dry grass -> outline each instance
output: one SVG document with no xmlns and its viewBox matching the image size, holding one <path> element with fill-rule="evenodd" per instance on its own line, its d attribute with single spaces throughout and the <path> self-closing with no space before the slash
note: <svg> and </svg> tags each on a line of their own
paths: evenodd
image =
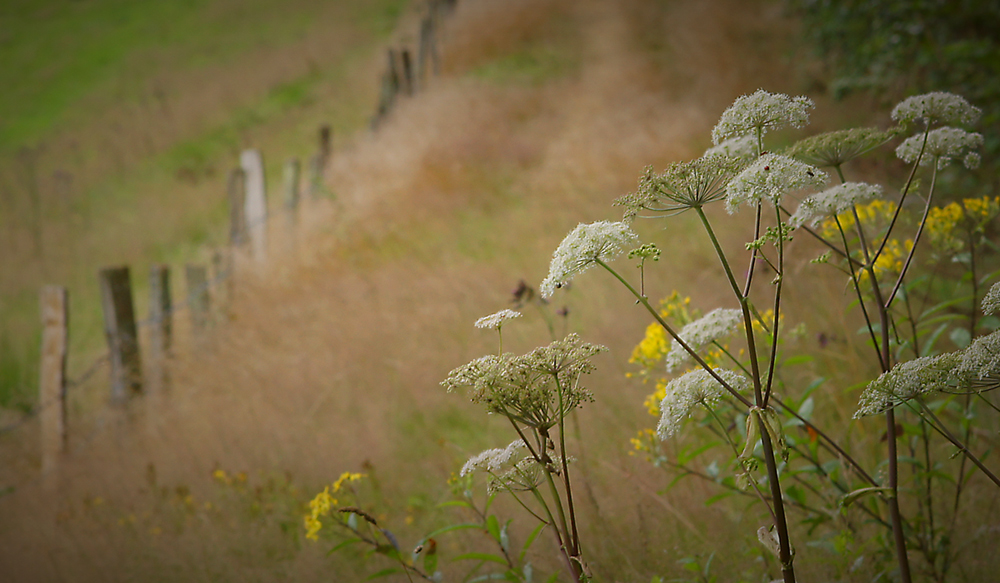
<svg viewBox="0 0 1000 583">
<path fill-rule="evenodd" d="M 259 529 L 228 515 L 189 510 L 182 530 L 172 531 L 162 518 L 184 503 L 177 486 L 188 488 L 196 504 L 224 504 L 235 495 L 210 479 L 213 468 L 249 472 L 251 486 L 289 474 L 297 490 L 284 496 L 300 503 L 342 471 L 366 469 L 379 477 L 390 523 L 408 543 L 444 519 L 433 504 L 443 499 L 444 481 L 471 454 L 511 439 L 504 426 L 438 385 L 450 369 L 494 349 L 494 337 L 470 326 L 476 318 L 506 306 L 517 280 L 541 281 L 552 249 L 575 223 L 617 216 L 609 201 L 631 189 L 643 166 L 697 155 L 718 113 L 733 96 L 761 84 L 794 92 L 797 78 L 774 52 L 781 39 L 759 44 L 764 31 L 787 27 L 768 3 L 644 3 L 467 0 L 449 23 L 445 76 L 419 97 L 402 102 L 378 133 L 354 135 L 335 159 L 329 183 L 338 201 L 315 201 L 304 209 L 305 238 L 261 272 L 244 264 L 234 297 L 208 342 L 196 344 L 182 327 L 170 394 L 152 405 L 139 399 L 131 412 L 73 417 L 73 452 L 62 472 L 58 496 L 37 489 L 33 443 L 22 441 L 5 477 L 24 487 L 0 500 L 0 563 L 18 580 L 302 580 L 359 577 L 351 560 L 324 557 L 323 545 L 298 545 L 272 521 Z M 575 440 L 589 555 L 602 581 L 648 581 L 653 574 L 674 572 L 674 561 L 706 541 L 732 550 L 715 560 L 724 573 L 740 573 L 760 551 L 741 542 L 759 524 L 761 510 L 722 505 L 705 510 L 702 486 L 691 481 L 661 495 L 667 476 L 629 453 L 628 437 L 654 422 L 640 406 L 647 388 L 625 381 L 626 359 L 648 320 L 621 290 L 598 274 L 586 274 L 557 301 L 570 307 L 568 328 L 610 348 L 590 383 L 598 401 L 579 412 L 580 437 Z M 697 293 L 699 308 L 712 308 L 726 296 L 722 278 L 689 221 L 679 220 L 664 234 L 656 224 L 639 226 L 671 254 L 669 267 L 647 283 L 656 294 Z M 501 86 L 461 74 L 524 43 L 569 28 L 579 37 L 562 40 L 581 52 L 579 71 L 536 86 Z M 543 323 L 530 316 L 505 330 L 505 348 L 525 351 L 548 338 Z M 636 41 L 664 35 L 669 64 Z M 824 564 L 801 559 L 804 576 L 824 574 Z M 745 237 L 734 229 L 726 229 L 726 246 L 738 250 Z M 831 333 L 852 343 L 853 322 Z M 557 568 L 546 558 L 543 540 L 535 565 Z M 748 46 L 766 52 L 744 67 Z M 517 519 L 514 533 L 526 533 L 527 520 Z M 816 286 L 838 296 L 833 284 Z M 294 246 L 277 238 L 275 248 Z"/>
</svg>

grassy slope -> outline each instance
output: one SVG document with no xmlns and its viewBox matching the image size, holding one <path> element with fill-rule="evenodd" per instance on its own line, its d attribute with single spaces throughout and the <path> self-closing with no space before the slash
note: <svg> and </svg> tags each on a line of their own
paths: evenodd
<svg viewBox="0 0 1000 583">
<path fill-rule="evenodd" d="M 0 98 L 0 241 L 0 364 L 0 407 L 32 407 L 36 382 L 38 334 L 36 296 L 39 285 L 55 282 L 70 287 L 72 322 L 70 376 L 85 370 L 102 343 L 94 273 L 100 266 L 129 263 L 142 299 L 147 264 L 203 259 L 204 249 L 224 243 L 225 178 L 241 148 L 255 146 L 287 156 L 310 156 L 318 123 L 330 123 L 339 136 L 365 125 L 376 90 L 368 74 L 372 51 L 392 31 L 406 4 L 399 0 L 323 3 L 226 0 L 137 4 L 103 0 L 96 2 L 5 3 L 1 9 L 6 38 L 0 45 L 0 83 L 9 88 Z M 282 158 L 266 158 L 271 179 L 279 177 Z"/>
<path fill-rule="evenodd" d="M 806 89 L 794 69 L 782 65 L 784 23 L 769 3 L 690 3 L 467 0 L 449 24 L 443 76 L 415 99 L 405 101 L 378 134 L 356 134 L 337 154 L 330 182 L 339 203 L 308 206 L 309 237 L 261 276 L 241 279 L 228 324 L 217 329 L 208 349 L 192 346 L 182 332 L 170 399 L 148 412 L 140 400 L 129 418 L 112 412 L 75 416 L 63 490 L 56 500 L 28 489 L 36 484 L 32 444 L 19 444 L 25 456 L 8 466 L 21 491 L 0 501 L 8 519 L 0 525 L 0 561 L 28 580 L 78 579 L 249 580 L 360 580 L 345 555 L 324 556 L 328 545 L 303 544 L 299 520 L 302 502 L 344 470 L 363 470 L 378 477 L 383 500 L 375 511 L 406 545 L 449 517 L 434 506 L 443 499 L 444 481 L 472 453 L 510 441 L 505 427 L 436 384 L 455 366 L 494 349 L 494 337 L 472 328 L 474 319 L 506 305 L 517 280 L 540 281 L 554 245 L 578 222 L 618 217 L 609 201 L 632 188 L 641 168 L 695 155 L 707 144 L 707 132 L 732 98 L 759 86 L 801 94 Z M 647 389 L 624 381 L 625 359 L 648 322 L 619 289 L 598 274 L 585 274 L 553 307 L 569 306 L 568 328 L 611 348 L 590 383 L 598 402 L 580 411 L 578 452 L 589 555 L 601 580 L 647 582 L 653 574 L 681 575 L 675 561 L 708 540 L 730 549 L 714 563 L 723 577 L 757 571 L 757 547 L 739 542 L 763 520 L 758 508 L 721 505 L 703 510 L 701 485 L 687 482 L 661 497 L 666 476 L 627 454 L 627 438 L 653 422 L 640 405 Z M 670 249 L 672 267 L 647 283 L 657 296 L 676 288 L 697 295 L 698 307 L 713 308 L 724 296 L 722 282 L 690 221 L 678 220 L 664 233 L 657 224 L 642 224 L 643 235 Z M 523 321 L 504 329 L 505 348 L 521 352 L 547 339 L 543 322 L 529 311 Z M 809 551 L 797 561 L 804 578 L 828 573 L 820 554 Z M 216 467 L 250 474 L 247 485 L 214 483 L 209 476 Z M 532 559 L 541 571 L 555 569 L 549 540 L 541 540 Z M 739 250 L 742 234 L 729 229 L 726 244 Z M 528 530 L 520 517 L 513 526 L 515 540 Z M 768 57 L 745 62 L 750 47 Z M 852 338 L 849 323 L 834 334 Z M 856 439 L 878 440 L 861 429 Z"/>
</svg>

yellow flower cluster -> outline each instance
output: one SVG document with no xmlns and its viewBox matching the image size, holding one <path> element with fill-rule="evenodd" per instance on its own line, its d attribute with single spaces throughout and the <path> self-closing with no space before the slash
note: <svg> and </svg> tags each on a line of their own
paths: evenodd
<svg viewBox="0 0 1000 583">
<path fill-rule="evenodd" d="M 657 322 L 653 322 L 647 327 L 644 338 L 634 349 L 630 358 L 629 363 L 638 364 L 647 369 L 659 366 L 663 361 L 670 349 L 670 342 L 664 329 Z M 672 321 L 677 325 L 682 327 L 695 319 L 698 314 L 691 311 L 690 307 L 691 297 L 681 298 L 679 294 L 675 289 L 669 297 L 661 300 L 659 314 L 663 319 Z"/>
<path fill-rule="evenodd" d="M 896 211 L 897 206 L 895 202 L 881 199 L 876 199 L 866 205 L 859 205 L 855 207 L 862 226 L 868 233 L 876 232 L 877 229 L 887 226 Z M 839 240 L 840 236 L 836 220 L 828 218 L 820 225 L 820 234 L 827 239 L 835 239 Z M 836 216 L 847 235 L 854 226 L 854 212 L 848 211 Z"/>
<path fill-rule="evenodd" d="M 657 441 L 655 429 L 647 428 L 638 431 L 637 436 L 629 439 L 634 449 L 628 453 L 635 456 L 638 453 L 644 454 L 648 457 L 652 452 Z"/>
<path fill-rule="evenodd" d="M 880 278 L 884 275 L 893 276 L 897 275 L 902 271 L 905 259 L 912 249 L 914 244 L 913 239 L 907 239 L 901 243 L 898 239 L 890 239 L 886 244 L 883 250 L 874 263 L 873 268 L 876 278 Z M 859 279 L 863 274 L 859 273 Z"/>
<path fill-rule="evenodd" d="M 321 518 L 330 514 L 331 509 L 339 502 L 332 496 L 343 489 L 343 484 L 360 480 L 365 474 L 345 472 L 331 486 L 327 486 L 309 502 L 310 513 L 304 516 L 304 520 L 306 531 L 306 538 L 313 540 L 318 540 L 322 524 Z"/>
<path fill-rule="evenodd" d="M 997 217 L 1000 212 L 1000 197 L 993 197 L 986 196 L 979 198 L 964 198 L 961 203 L 954 202 L 942 207 L 935 207 L 929 210 L 926 226 L 932 245 L 939 251 L 949 253 L 957 253 L 965 247 L 966 241 L 962 236 L 982 230 L 988 222 Z M 964 229 L 965 233 L 956 233 L 959 227 Z"/>
</svg>

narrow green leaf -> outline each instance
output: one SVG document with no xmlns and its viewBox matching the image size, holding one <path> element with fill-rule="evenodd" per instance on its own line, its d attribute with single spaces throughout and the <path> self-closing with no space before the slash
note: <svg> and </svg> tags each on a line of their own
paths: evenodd
<svg viewBox="0 0 1000 583">
<path fill-rule="evenodd" d="M 527 538 L 519 556 L 519 562 L 523 563 L 526 554 L 530 547 L 542 531 L 548 524 L 543 522 L 536 526 Z"/>
<path fill-rule="evenodd" d="M 425 538 L 432 538 L 442 534 L 454 531 L 472 529 L 483 530 L 482 525 L 475 523 L 463 523 L 459 524 L 455 524 L 440 528 L 428 534 Z"/>
<path fill-rule="evenodd" d="M 500 528 L 498 520 L 495 515 L 488 515 L 486 522 L 486 528 L 488 532 L 493 538 L 495 541 L 500 542 Z"/>
<path fill-rule="evenodd" d="M 328 551 L 327 556 L 332 554 L 355 543 L 364 542 L 362 539 L 354 537 L 343 540 Z"/>
<path fill-rule="evenodd" d="M 502 565 L 507 566 L 506 560 L 502 557 L 487 553 L 471 552 L 456 556 L 452 560 L 452 562 L 457 562 L 463 560 L 474 560 L 497 563 Z"/>
<path fill-rule="evenodd" d="M 375 573 L 365 578 L 365 580 L 368 581 L 389 576 L 390 575 L 402 572 L 402 570 L 398 568 L 386 568 Z"/>
<path fill-rule="evenodd" d="M 843 496 L 840 500 L 840 506 L 845 508 L 862 497 L 874 494 L 891 495 L 893 489 L 885 487 L 868 487 L 853 491 Z"/>
</svg>

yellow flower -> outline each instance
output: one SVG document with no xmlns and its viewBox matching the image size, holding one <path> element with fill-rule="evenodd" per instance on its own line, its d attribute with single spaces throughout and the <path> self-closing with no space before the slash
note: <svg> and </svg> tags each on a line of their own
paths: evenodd
<svg viewBox="0 0 1000 583">
<path fill-rule="evenodd" d="M 929 210 L 926 226 L 932 244 L 936 250 L 950 254 L 956 253 L 966 248 L 968 234 L 981 232 L 987 223 L 995 218 L 1000 212 L 1000 197 L 992 198 L 985 196 L 980 198 L 971 198 L 963 199 L 961 203 L 954 202 L 942 207 L 935 207 Z M 963 232 L 958 232 L 960 227 Z"/>
<path fill-rule="evenodd" d="M 356 473 L 344 472 L 333 485 L 333 493 L 339 492 L 345 482 L 351 482 L 360 480 L 361 478 L 366 476 L 364 474 Z"/>
<path fill-rule="evenodd" d="M 880 199 L 876 199 L 866 205 L 859 205 L 855 207 L 857 214 L 866 233 L 874 233 L 883 227 L 887 226 L 895 212 L 897 207 L 896 202 Z M 825 239 L 840 240 L 840 232 L 837 226 L 838 219 L 846 235 L 850 237 L 855 225 L 854 212 L 846 211 L 836 217 L 837 221 L 832 217 L 823 221 L 819 229 L 820 233 Z"/>
<path fill-rule="evenodd" d="M 667 381 L 664 377 L 656 380 L 656 387 L 654 392 L 645 398 L 644 405 L 649 413 L 651 415 L 658 418 L 660 415 L 660 404 L 666 394 L 666 389 Z"/>
</svg>

